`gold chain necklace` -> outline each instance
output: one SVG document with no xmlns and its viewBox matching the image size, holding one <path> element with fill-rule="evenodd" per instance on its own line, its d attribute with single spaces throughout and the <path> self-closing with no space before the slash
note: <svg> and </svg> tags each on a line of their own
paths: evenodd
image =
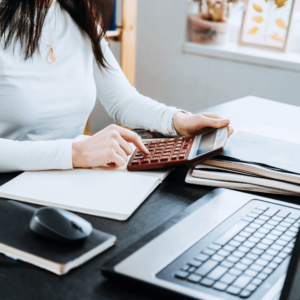
<svg viewBox="0 0 300 300">
<path fill-rule="evenodd" d="M 51 64 L 56 62 L 56 57 L 54 53 L 53 46 L 54 41 L 55 37 L 56 27 L 56 1 L 55 4 L 55 8 L 54 6 L 55 12 L 55 24 L 54 29 L 52 42 L 47 42 L 42 33 L 42 37 L 44 41 L 49 47 L 50 49 L 49 48 L 49 53 L 47 57 L 48 62 L 51 63 Z"/>
</svg>

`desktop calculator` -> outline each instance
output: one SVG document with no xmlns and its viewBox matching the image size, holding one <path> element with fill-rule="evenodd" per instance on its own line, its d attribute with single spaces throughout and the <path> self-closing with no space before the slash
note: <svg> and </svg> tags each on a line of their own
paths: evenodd
<svg viewBox="0 0 300 300">
<path fill-rule="evenodd" d="M 155 140 L 143 143 L 151 154 L 144 154 L 141 150 L 136 149 L 131 158 L 127 166 L 128 171 L 137 171 L 172 167 L 182 165 L 193 167 L 223 151 L 227 140 L 227 127 L 218 129 L 214 129 L 201 135 L 194 137 L 184 137 Z"/>
</svg>

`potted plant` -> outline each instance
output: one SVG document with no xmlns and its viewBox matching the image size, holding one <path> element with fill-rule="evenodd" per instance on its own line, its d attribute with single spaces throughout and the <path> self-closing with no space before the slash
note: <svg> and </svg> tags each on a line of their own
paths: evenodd
<svg viewBox="0 0 300 300">
<path fill-rule="evenodd" d="M 204 44 L 219 45 L 225 44 L 227 40 L 227 35 L 229 26 L 228 22 L 229 10 L 229 2 L 233 2 L 235 0 L 200 0 L 199 5 L 199 14 L 190 14 L 189 19 L 192 25 L 192 38 L 193 42 Z"/>
</svg>

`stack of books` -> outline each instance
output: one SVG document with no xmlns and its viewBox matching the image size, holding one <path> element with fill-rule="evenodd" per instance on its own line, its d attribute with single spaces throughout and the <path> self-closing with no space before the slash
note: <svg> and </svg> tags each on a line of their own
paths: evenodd
<svg viewBox="0 0 300 300">
<path fill-rule="evenodd" d="M 242 132 L 238 132 L 231 137 L 228 141 L 224 152 L 189 170 L 186 179 L 187 183 L 209 186 L 256 192 L 300 196 L 300 145 L 266 137 Z"/>
</svg>

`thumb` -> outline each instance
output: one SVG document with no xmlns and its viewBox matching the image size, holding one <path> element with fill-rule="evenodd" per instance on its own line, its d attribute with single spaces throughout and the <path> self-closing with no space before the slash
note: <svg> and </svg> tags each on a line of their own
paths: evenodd
<svg viewBox="0 0 300 300">
<path fill-rule="evenodd" d="M 219 128 L 227 126 L 230 124 L 230 120 L 226 119 L 217 119 L 206 117 L 204 117 L 203 124 L 204 126 L 202 127 L 208 127 Z"/>
</svg>

